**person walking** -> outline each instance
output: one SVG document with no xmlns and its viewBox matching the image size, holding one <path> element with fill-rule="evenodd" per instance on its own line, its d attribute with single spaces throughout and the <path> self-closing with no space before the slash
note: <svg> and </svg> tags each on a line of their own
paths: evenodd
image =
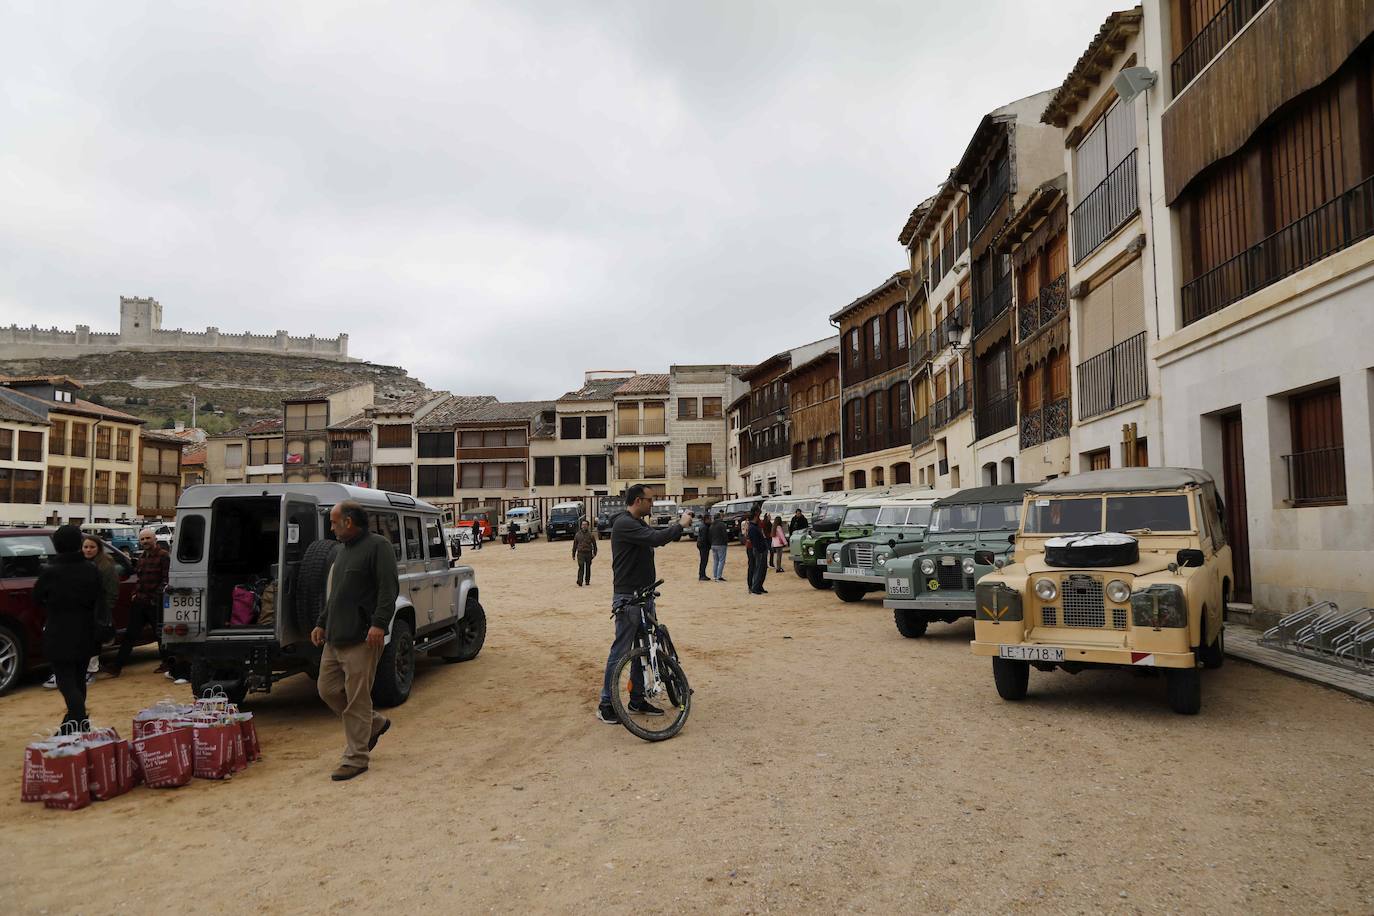
<svg viewBox="0 0 1374 916">
<path fill-rule="evenodd" d="M 692 513 L 683 512 L 679 520 L 662 529 L 655 530 L 644 521 L 651 511 L 653 498 L 643 485 L 635 484 L 628 489 L 625 496 L 627 510 L 616 517 L 611 530 L 613 577 L 612 615 L 615 619 L 615 636 L 608 655 L 597 712 L 597 719 L 606 724 L 620 724 L 611 702 L 612 680 L 616 663 L 634 648 L 640 622 L 640 608 L 628 604 L 634 593 L 654 584 L 657 579 L 653 552 L 656 548 L 678 540 L 685 526 L 692 522 Z M 643 673 L 639 666 L 632 665 L 629 710 L 640 715 L 663 715 L 663 711 L 646 701 L 643 694 Z M 648 610 L 653 611 L 653 599 L 649 598 Z"/>
<path fill-rule="evenodd" d="M 472 521 L 472 526 L 474 534 L 474 545 L 476 551 L 481 551 L 484 539 L 482 529 L 482 518 L 477 518 Z"/>
<path fill-rule="evenodd" d="M 144 527 L 138 535 L 140 553 L 137 563 L 137 583 L 130 607 L 125 632 L 114 664 L 107 669 L 110 677 L 118 677 L 127 663 L 133 649 L 142 636 L 145 626 L 151 625 L 156 638 L 160 639 L 162 600 L 169 578 L 170 554 L 158 542 L 153 527 Z M 155 672 L 170 675 L 170 658 L 164 657 Z"/>
<path fill-rule="evenodd" d="M 591 586 L 591 565 L 598 552 L 598 540 L 595 533 L 590 530 L 588 522 L 585 518 L 580 522 L 579 529 L 574 536 L 572 554 L 578 565 L 577 587 Z"/>
<path fill-rule="evenodd" d="M 323 648 L 317 680 L 318 695 L 344 723 L 345 751 L 330 779 L 339 781 L 351 779 L 369 770 L 370 754 L 392 723 L 374 709 L 371 695 L 378 662 L 394 615 L 399 586 L 397 563 L 390 540 L 368 530 L 368 513 L 354 500 L 342 500 L 330 510 L 330 527 L 342 546 L 328 574 L 326 602 L 309 637 L 314 645 Z"/>
<path fill-rule="evenodd" d="M 769 539 L 766 526 L 757 515 L 751 522 L 749 529 L 749 539 L 756 561 L 754 565 L 754 574 L 749 584 L 749 591 L 753 594 L 768 594 L 763 587 L 769 567 Z"/>
<path fill-rule="evenodd" d="M 519 526 L 517 522 L 511 520 L 508 524 L 507 538 L 511 550 L 515 550 L 519 534 Z"/>
<path fill-rule="evenodd" d="M 693 526 L 697 549 L 699 556 L 698 581 L 710 581 L 706 573 L 708 561 L 711 555 L 711 548 L 709 534 L 709 516 L 705 515 L 698 519 L 694 519 Z"/>
<path fill-rule="evenodd" d="M 726 581 L 723 575 L 729 538 L 728 529 L 721 513 L 716 513 L 708 529 L 708 534 L 713 562 L 713 581 L 722 582 Z"/>
<path fill-rule="evenodd" d="M 787 533 L 782 518 L 776 516 L 773 523 L 774 527 L 771 542 L 773 567 L 778 572 L 783 573 L 782 558 L 787 546 Z"/>
<path fill-rule="evenodd" d="M 806 529 L 809 526 L 805 515 L 802 511 L 800 507 L 798 507 L 790 521 L 788 529 L 789 536 L 797 531 Z"/>
<path fill-rule="evenodd" d="M 106 604 L 105 589 L 98 569 L 81 555 L 82 535 L 75 525 L 63 525 L 51 536 L 56 555 L 44 568 L 36 580 L 32 593 L 34 604 L 45 613 L 42 641 L 44 656 L 51 665 L 57 686 L 66 704 L 66 711 L 60 727 L 85 728 L 88 718 L 86 707 L 87 671 L 89 661 L 110 629 L 110 611 Z"/>
</svg>

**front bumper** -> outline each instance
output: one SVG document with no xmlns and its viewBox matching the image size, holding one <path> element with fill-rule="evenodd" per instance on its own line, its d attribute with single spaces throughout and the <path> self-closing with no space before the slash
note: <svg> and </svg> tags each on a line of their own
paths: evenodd
<svg viewBox="0 0 1374 916">
<path fill-rule="evenodd" d="M 890 609 L 936 611 L 964 611 L 971 617 L 974 613 L 976 604 L 974 596 L 954 597 L 927 597 L 923 596 L 909 599 L 886 599 L 883 606 Z"/>
<path fill-rule="evenodd" d="M 1128 648 L 1076 645 L 1068 641 L 1038 640 L 1033 642 L 1019 641 L 1012 643 L 1003 643 L 975 640 L 970 643 L 972 652 L 975 656 L 998 657 L 1000 645 L 1015 645 L 1033 647 L 1055 647 L 1064 649 L 1064 663 L 1086 663 L 1131 667 L 1196 668 L 1196 659 L 1192 651 L 1181 653 L 1159 652 L 1143 652 Z"/>
</svg>

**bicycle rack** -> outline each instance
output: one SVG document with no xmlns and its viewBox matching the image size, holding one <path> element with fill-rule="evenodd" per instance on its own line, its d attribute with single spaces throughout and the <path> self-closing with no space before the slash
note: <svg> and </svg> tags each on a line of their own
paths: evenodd
<svg viewBox="0 0 1374 916">
<path fill-rule="evenodd" d="M 1333 601 L 1323 601 L 1286 616 L 1259 638 L 1260 644 L 1277 650 L 1318 660 L 1374 675 L 1374 609 L 1363 607 L 1343 612 Z"/>
</svg>

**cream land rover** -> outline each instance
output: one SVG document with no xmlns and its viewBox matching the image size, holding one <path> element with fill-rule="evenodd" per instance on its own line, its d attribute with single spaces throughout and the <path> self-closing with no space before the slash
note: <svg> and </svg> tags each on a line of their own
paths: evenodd
<svg viewBox="0 0 1374 916">
<path fill-rule="evenodd" d="M 1012 563 L 977 582 L 974 655 L 991 657 L 996 690 L 1004 700 L 1021 700 L 1027 693 L 1030 668 L 1076 672 L 1089 668 L 1145 666 L 1164 670 L 1169 705 L 1177 714 L 1197 714 L 1201 705 L 1200 668 L 1219 668 L 1223 660 L 1223 618 L 1233 579 L 1231 553 L 1222 524 L 1221 506 L 1212 477 L 1202 470 L 1172 468 L 1138 468 L 1095 471 L 1049 481 L 1032 488 L 1026 496 Z"/>
</svg>

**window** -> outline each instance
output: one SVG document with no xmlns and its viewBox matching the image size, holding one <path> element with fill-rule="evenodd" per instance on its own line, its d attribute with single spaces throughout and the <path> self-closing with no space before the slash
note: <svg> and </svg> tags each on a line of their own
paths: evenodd
<svg viewBox="0 0 1374 916">
<path fill-rule="evenodd" d="M 849 364 L 851 368 L 857 367 L 859 363 L 861 354 L 860 333 L 859 329 L 856 327 L 850 330 L 849 336 L 850 340 L 849 357 Z"/>
<path fill-rule="evenodd" d="M 451 458 L 455 456 L 454 441 L 454 433 L 447 431 L 441 432 L 419 432 L 418 437 L 418 457 L 423 458 Z"/>
<path fill-rule="evenodd" d="M 479 489 L 482 487 L 482 474 L 483 464 L 476 462 L 467 462 L 461 464 L 461 486 L 464 490 Z"/>
<path fill-rule="evenodd" d="M 680 397 L 678 400 L 678 420 L 695 420 L 699 418 L 699 403 L 697 398 L 684 398 Z"/>
<path fill-rule="evenodd" d="M 306 406 L 302 404 L 286 404 L 285 408 L 284 427 L 287 432 L 304 431 L 306 427 Z"/>
<path fill-rule="evenodd" d="M 704 419 L 720 419 L 723 415 L 723 402 L 721 397 L 703 397 L 701 400 L 701 417 Z"/>
<path fill-rule="evenodd" d="M 72 429 L 70 455 L 74 457 L 86 457 L 88 453 L 88 424 L 72 422 Z"/>
<path fill-rule="evenodd" d="M 104 425 L 96 427 L 95 457 L 98 459 L 110 459 L 112 454 L 112 428 Z"/>
<path fill-rule="evenodd" d="M 527 438 L 527 433 L 525 429 L 510 429 L 504 431 L 505 446 L 510 447 L 526 446 Z"/>
<path fill-rule="evenodd" d="M 1102 470 L 1109 469 L 1111 465 L 1110 458 L 1110 449 L 1105 448 L 1090 452 L 1085 455 L 1086 462 L 1089 470 Z"/>
<path fill-rule="evenodd" d="M 551 456 L 534 458 L 534 486 L 555 486 L 555 459 Z"/>
<path fill-rule="evenodd" d="M 46 501 L 51 502 L 65 502 L 65 490 L 64 469 L 60 467 L 48 467 L 47 472 L 47 484 Z"/>
<path fill-rule="evenodd" d="M 181 452 L 179 448 L 165 448 L 160 450 L 160 475 L 168 477 L 174 477 L 179 476 L 180 466 Z"/>
<path fill-rule="evenodd" d="M 322 431 L 328 428 L 328 402 L 317 402 L 306 404 L 306 429 L 313 431 Z"/>
<path fill-rule="evenodd" d="M 115 482 L 113 504 L 118 505 L 128 505 L 130 496 L 130 474 L 126 472 L 119 472 L 115 474 Z"/>
<path fill-rule="evenodd" d="M 1048 361 L 1050 397 L 1050 401 L 1058 401 L 1069 397 L 1069 361 L 1067 349 L 1061 349 L 1051 354 Z"/>
<path fill-rule="evenodd" d="M 378 448 L 410 448 L 412 444 L 412 428 L 410 424 L 376 424 Z"/>
<path fill-rule="evenodd" d="M 578 416 L 565 416 L 560 419 L 560 434 L 559 438 L 565 440 L 573 440 L 582 438 L 582 418 Z"/>
<path fill-rule="evenodd" d="M 18 447 L 17 460 L 27 462 L 39 462 L 43 460 L 43 436 L 41 432 L 19 431 L 18 436 Z"/>
<path fill-rule="evenodd" d="M 586 430 L 585 437 L 588 439 L 603 439 L 607 438 L 607 416 L 588 416 L 586 419 Z"/>
<path fill-rule="evenodd" d="M 420 520 L 414 516 L 407 515 L 403 517 L 406 555 L 409 560 L 423 560 L 426 554 Z"/>
<path fill-rule="evenodd" d="M 205 517 L 200 515 L 188 515 L 179 520 L 175 539 L 177 550 L 178 562 L 194 564 L 199 562 L 203 554 L 205 535 Z"/>
<path fill-rule="evenodd" d="M 1074 154 L 1075 207 L 1105 181 L 1114 168 L 1136 149 L 1136 138 L 1133 106 L 1117 102 L 1094 126 L 1080 143 Z"/>
<path fill-rule="evenodd" d="M 422 465 L 417 468 L 417 496 L 424 498 L 429 497 L 452 497 L 454 493 L 454 469 L 452 465 Z"/>
<path fill-rule="evenodd" d="M 378 488 L 382 490 L 407 494 L 412 494 L 411 481 L 411 465 L 383 465 L 376 468 Z"/>
<path fill-rule="evenodd" d="M 396 561 L 402 560 L 400 521 L 398 514 L 387 512 L 373 512 L 369 514 L 371 531 L 382 536 L 391 541 Z"/>
<path fill-rule="evenodd" d="M 85 477 L 86 473 L 85 469 L 79 468 L 73 468 L 69 470 L 68 502 L 76 504 L 87 502 Z"/>
<path fill-rule="evenodd" d="M 907 383 L 903 382 L 895 386 L 897 398 L 897 426 L 904 429 L 910 428 L 911 423 L 911 416 L 909 398 L 909 389 Z"/>
<path fill-rule="evenodd" d="M 1289 497 L 1294 506 L 1343 505 L 1347 502 L 1340 389 L 1338 385 L 1332 385 L 1291 397 L 1289 401 L 1293 453 L 1284 457 L 1289 481 Z"/>
<path fill-rule="evenodd" d="M 94 475 L 94 489 L 93 502 L 102 505 L 109 505 L 110 501 L 111 491 L 110 486 L 111 480 L 109 471 L 97 470 Z"/>
<path fill-rule="evenodd" d="M 53 419 L 49 434 L 49 453 L 53 455 L 66 455 L 66 441 L 67 423 L 63 420 Z M 5 449 L 0 445 L 0 457 L 5 457 Z"/>
<path fill-rule="evenodd" d="M 872 356 L 875 361 L 882 359 L 882 321 L 880 316 L 875 316 L 869 323 L 871 343 L 872 345 Z"/>
<path fill-rule="evenodd" d="M 226 446 L 224 463 L 226 469 L 238 469 L 243 467 L 243 454 L 244 448 L 243 444 L 235 443 Z"/>
<path fill-rule="evenodd" d="M 584 460 L 585 464 L 585 484 L 589 486 L 606 485 L 607 481 L 607 457 L 603 455 L 586 456 Z"/>
<path fill-rule="evenodd" d="M 132 460 L 131 445 L 132 431 L 127 429 L 118 429 L 116 433 L 116 445 L 115 458 L 120 461 L 128 461 Z"/>
<path fill-rule="evenodd" d="M 425 539 L 427 546 L 427 552 L 429 559 L 447 560 L 447 554 L 440 522 L 437 518 L 432 517 L 425 520 Z M 436 611 L 441 610 L 436 607 Z"/>
<path fill-rule="evenodd" d="M 559 468 L 559 485 L 581 485 L 581 456 L 560 456 L 558 460 Z"/>
<path fill-rule="evenodd" d="M 906 321 L 904 313 L 900 306 L 892 310 L 892 320 L 894 327 L 894 338 L 897 351 L 906 350 L 908 346 Z"/>
</svg>

